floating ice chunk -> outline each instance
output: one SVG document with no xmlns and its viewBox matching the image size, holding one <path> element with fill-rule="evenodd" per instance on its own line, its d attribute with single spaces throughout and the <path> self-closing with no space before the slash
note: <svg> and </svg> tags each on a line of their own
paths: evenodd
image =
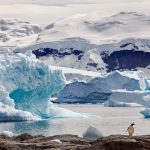
<svg viewBox="0 0 150 150">
<path fill-rule="evenodd" d="M 145 105 L 143 106 L 147 107 L 145 108 L 150 107 L 150 94 L 143 97 L 143 98 L 145 102 Z"/>
<path fill-rule="evenodd" d="M 105 75 L 102 77 L 97 77 L 89 81 L 85 82 L 80 81 L 76 81 L 72 83 L 66 85 L 62 91 L 58 94 L 58 97 L 57 102 L 60 103 L 103 103 L 107 100 L 108 100 L 113 90 L 121 89 L 126 90 L 130 92 L 135 90 L 144 91 L 149 85 L 144 73 L 140 72 L 141 71 L 135 72 L 130 72 L 122 73 L 124 72 L 115 71 L 115 72 Z M 133 103 L 135 103 L 135 101 L 130 101 Z M 135 100 L 137 99 L 133 99 L 131 100 Z M 133 93 L 129 94 L 132 95 L 132 94 Z M 135 95 L 134 92 L 133 95 Z"/>
<path fill-rule="evenodd" d="M 88 140 L 95 140 L 99 138 L 102 138 L 104 136 L 102 132 L 99 131 L 99 130 L 92 126 L 89 126 L 85 132 L 83 134 L 83 138 L 87 139 Z"/>
<path fill-rule="evenodd" d="M 4 131 L 0 134 L 3 135 L 4 135 L 8 137 L 13 137 L 14 135 L 12 132 L 8 131 Z"/>
<path fill-rule="evenodd" d="M 144 104 L 145 108 L 145 109 L 140 112 L 143 116 L 144 115 L 145 118 L 150 118 L 150 94 L 145 96 L 143 97 L 145 98 L 143 98 L 145 102 L 145 106 Z"/>
<path fill-rule="evenodd" d="M 111 107 L 142 107 L 142 105 L 135 103 L 128 103 L 120 102 L 116 102 L 109 100 L 110 101 L 106 101 L 104 104 L 104 106 Z"/>
<path fill-rule="evenodd" d="M 140 112 L 145 118 L 150 118 L 150 108 L 146 108 Z"/>
<path fill-rule="evenodd" d="M 147 105 L 146 100 L 145 102 L 144 97 L 150 94 L 150 91 L 134 91 L 118 90 L 113 90 L 111 95 L 108 100 L 104 103 L 105 106 L 114 107 L 136 107 L 143 106 Z"/>
<path fill-rule="evenodd" d="M 20 121 L 33 120 L 40 120 L 41 118 L 37 116 L 36 116 L 29 112 L 16 109 L 14 107 L 2 104 L 1 102 L 0 105 L 0 122 Z"/>
</svg>

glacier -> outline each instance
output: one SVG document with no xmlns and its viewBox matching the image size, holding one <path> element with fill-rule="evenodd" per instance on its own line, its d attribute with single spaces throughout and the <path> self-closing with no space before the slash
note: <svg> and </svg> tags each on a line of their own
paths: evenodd
<svg viewBox="0 0 150 150">
<path fill-rule="evenodd" d="M 122 89 L 123 90 L 128 91 L 128 94 L 127 92 L 117 93 L 121 95 L 120 98 L 118 95 L 118 100 L 124 100 L 121 96 L 126 96 L 129 97 L 129 95 L 131 95 L 129 99 L 132 99 L 132 94 L 135 97 L 138 97 L 138 93 L 134 93 L 134 91 L 140 91 L 139 95 L 144 96 L 145 96 L 149 93 L 144 91 L 150 86 L 147 79 L 143 72 L 139 71 L 123 72 L 116 71 L 114 72 L 97 77 L 94 78 L 89 81 L 76 81 L 68 84 L 59 92 L 57 102 L 60 103 L 103 103 L 108 100 L 112 98 L 114 94 L 114 90 L 118 90 Z M 128 100 L 133 103 L 137 100 L 134 98 L 135 99 L 132 101 Z"/>
<path fill-rule="evenodd" d="M 50 101 L 52 95 L 57 93 L 65 86 L 66 82 L 65 78 L 61 71 L 61 70 L 52 69 L 47 65 L 40 61 L 36 59 L 35 55 L 30 51 L 26 52 L 28 53 L 22 54 L 18 54 L 10 56 L 11 55 L 1 55 L 0 58 L 0 121 L 13 121 L 32 120 L 52 118 L 58 117 L 62 117 L 83 116 L 79 114 L 53 105 Z"/>
</svg>

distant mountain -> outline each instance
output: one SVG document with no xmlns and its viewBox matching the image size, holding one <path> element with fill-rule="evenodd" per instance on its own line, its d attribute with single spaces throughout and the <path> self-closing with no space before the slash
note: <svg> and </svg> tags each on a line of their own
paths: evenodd
<svg viewBox="0 0 150 150">
<path fill-rule="evenodd" d="M 26 38 L 19 39 L 19 44 L 17 40 L 13 43 L 14 47 L 12 48 L 9 47 L 14 53 L 23 52 L 30 50 L 40 59 L 51 65 L 87 70 L 99 72 L 109 72 L 115 70 L 143 70 L 147 73 L 149 71 L 150 59 L 150 16 L 146 16 L 135 12 L 119 12 L 121 13 L 102 19 L 99 13 L 95 13 L 86 15 L 77 15 L 51 24 L 47 26 L 43 30 L 39 27 L 38 32 L 34 32 L 34 35 L 31 35 Z M 3 42 L 3 47 L 10 45 L 10 42 Z"/>
<path fill-rule="evenodd" d="M 0 19 L 0 40 L 1 42 L 5 42 L 11 40 L 11 38 L 21 37 L 30 36 L 30 35 L 38 33 L 42 31 L 42 30 L 39 26 L 34 24 L 30 24 L 29 22 L 20 21 L 16 19 Z"/>
<path fill-rule="evenodd" d="M 42 28 L 38 25 L 29 23 L 29 22 L 17 20 L 18 19 L 0 19 L 0 53 L 11 53 L 12 49 L 14 49 L 19 46 L 26 44 L 27 45 L 31 44 L 31 43 L 36 37 L 38 33 L 42 31 Z"/>
</svg>

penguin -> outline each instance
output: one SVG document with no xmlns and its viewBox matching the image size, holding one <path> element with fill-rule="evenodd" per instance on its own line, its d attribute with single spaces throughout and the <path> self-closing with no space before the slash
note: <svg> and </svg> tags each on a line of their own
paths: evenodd
<svg viewBox="0 0 150 150">
<path fill-rule="evenodd" d="M 132 136 L 134 132 L 134 127 L 132 127 L 136 124 L 132 123 L 128 128 L 127 130 L 130 137 L 132 137 Z"/>
</svg>

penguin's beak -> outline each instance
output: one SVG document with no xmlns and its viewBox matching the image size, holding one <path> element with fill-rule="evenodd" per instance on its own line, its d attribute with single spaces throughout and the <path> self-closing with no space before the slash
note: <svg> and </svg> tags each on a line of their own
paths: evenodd
<svg viewBox="0 0 150 150">
<path fill-rule="evenodd" d="M 131 126 L 134 126 L 135 124 L 136 123 L 132 123 Z"/>
</svg>

